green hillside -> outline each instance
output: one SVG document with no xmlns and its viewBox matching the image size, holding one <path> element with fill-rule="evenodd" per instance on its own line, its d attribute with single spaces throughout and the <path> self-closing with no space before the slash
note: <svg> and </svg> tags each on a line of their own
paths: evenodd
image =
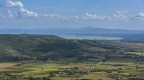
<svg viewBox="0 0 144 80">
<path fill-rule="evenodd" d="M 135 56 L 135 54 L 131 54 L 127 55 L 126 53 L 131 52 L 140 52 L 144 51 L 143 46 L 144 48 L 144 44 L 142 43 L 130 43 L 122 41 L 115 41 L 97 40 L 72 40 L 64 39 L 60 37 L 51 35 L 23 35 L 25 34 L 17 35 L 10 35 L 6 34 L 4 35 L 0 35 L 0 60 L 3 61 L 13 61 L 32 60 L 45 60 L 43 61 L 51 60 L 62 60 L 81 61 L 95 61 L 110 60 L 115 58 L 117 59 L 121 59 L 121 58 L 125 59 L 128 57 L 133 60 L 137 59 L 137 57 L 142 57 L 140 56 Z"/>
</svg>

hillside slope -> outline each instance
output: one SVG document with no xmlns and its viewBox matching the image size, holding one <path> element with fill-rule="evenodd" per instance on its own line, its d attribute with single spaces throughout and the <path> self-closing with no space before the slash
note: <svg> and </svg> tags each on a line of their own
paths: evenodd
<svg viewBox="0 0 144 80">
<path fill-rule="evenodd" d="M 52 60 L 63 60 L 67 59 L 83 61 L 89 61 L 87 60 L 95 61 L 106 60 L 109 58 L 120 56 L 120 55 L 127 56 L 122 54 L 132 51 L 144 51 L 143 46 L 144 48 L 144 44 L 140 43 L 131 43 L 119 41 L 114 41 L 96 40 L 70 40 L 64 39 L 60 37 L 51 35 L 21 35 L 10 35 L 6 34 L 4 35 L 0 35 L 0 60 L 3 61 L 12 61 L 31 60 L 45 60 L 43 61 Z M 131 56 L 130 54 L 129 56 Z"/>
</svg>

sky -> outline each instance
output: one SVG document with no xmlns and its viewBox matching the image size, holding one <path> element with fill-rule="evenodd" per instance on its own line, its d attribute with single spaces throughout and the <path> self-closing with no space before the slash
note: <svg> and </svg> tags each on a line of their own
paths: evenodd
<svg viewBox="0 0 144 80">
<path fill-rule="evenodd" d="M 0 0 L 0 29 L 36 29 L 55 28 L 75 28 L 92 27 L 101 28 L 120 29 L 139 30 L 144 30 L 144 0 Z"/>
</svg>

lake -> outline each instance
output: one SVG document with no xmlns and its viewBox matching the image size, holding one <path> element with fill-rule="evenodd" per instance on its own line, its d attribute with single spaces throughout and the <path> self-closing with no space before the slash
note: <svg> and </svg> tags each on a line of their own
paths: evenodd
<svg viewBox="0 0 144 80">
<path fill-rule="evenodd" d="M 83 39 L 96 40 L 120 40 L 124 38 L 116 37 L 111 37 L 97 36 L 86 36 L 72 35 L 58 35 L 61 37 L 68 39 Z"/>
</svg>

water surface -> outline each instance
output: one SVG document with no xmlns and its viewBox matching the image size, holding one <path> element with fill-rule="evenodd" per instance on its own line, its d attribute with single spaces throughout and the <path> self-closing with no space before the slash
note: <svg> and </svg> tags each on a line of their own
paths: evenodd
<svg viewBox="0 0 144 80">
<path fill-rule="evenodd" d="M 67 39 L 83 39 L 96 40 L 121 40 L 123 38 L 117 37 L 111 37 L 97 36 L 86 36 L 72 35 L 61 35 L 59 36 Z"/>
</svg>

